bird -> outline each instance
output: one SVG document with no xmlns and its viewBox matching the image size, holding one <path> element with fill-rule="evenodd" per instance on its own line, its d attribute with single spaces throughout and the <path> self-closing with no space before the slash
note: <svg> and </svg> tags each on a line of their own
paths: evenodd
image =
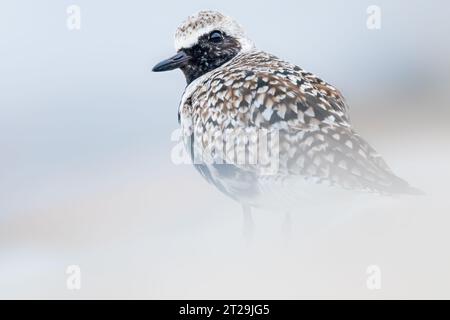
<svg viewBox="0 0 450 320">
<path fill-rule="evenodd" d="M 178 118 L 185 147 L 195 167 L 202 176 L 219 190 L 242 205 L 244 216 L 244 232 L 248 237 L 253 231 L 252 209 L 259 208 L 286 212 L 286 219 L 290 220 L 290 213 L 299 209 L 308 200 L 318 204 L 353 193 L 371 193 L 387 195 L 408 194 L 414 195 L 423 193 L 395 175 L 383 159 L 354 129 L 350 121 L 347 103 L 339 90 L 312 73 L 257 48 L 240 24 L 230 17 L 216 11 L 205 10 L 190 16 L 176 29 L 174 43 L 177 54 L 153 66 L 153 72 L 159 72 L 180 69 L 185 76 L 186 86 L 178 110 Z M 260 149 L 266 149 L 264 156 Z"/>
</svg>

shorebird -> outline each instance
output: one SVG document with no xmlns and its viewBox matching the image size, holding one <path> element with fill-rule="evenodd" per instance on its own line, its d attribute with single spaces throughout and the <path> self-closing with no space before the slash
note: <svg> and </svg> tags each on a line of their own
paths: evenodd
<svg viewBox="0 0 450 320">
<path fill-rule="evenodd" d="M 245 230 L 251 232 L 251 208 L 265 208 L 292 212 L 299 208 L 310 197 L 318 203 L 332 199 L 331 193 L 340 198 L 347 192 L 362 192 L 388 194 L 416 194 L 421 192 L 395 175 L 376 151 L 352 129 L 345 100 L 337 89 L 310 72 L 263 51 L 258 50 L 240 25 L 230 17 L 214 11 L 202 11 L 190 17 L 177 28 L 175 35 L 175 48 L 177 53 L 172 57 L 159 63 L 152 70 L 158 72 L 180 68 L 187 80 L 187 86 L 182 96 L 178 112 L 178 119 L 181 126 L 185 145 L 196 167 L 205 179 L 227 195 L 243 205 Z M 252 142 L 266 140 L 271 156 L 255 161 L 248 160 L 260 155 L 252 146 Z M 224 151 L 230 149 L 229 145 L 233 145 L 231 155 Z M 238 161 L 239 155 L 243 155 L 244 161 Z"/>
</svg>

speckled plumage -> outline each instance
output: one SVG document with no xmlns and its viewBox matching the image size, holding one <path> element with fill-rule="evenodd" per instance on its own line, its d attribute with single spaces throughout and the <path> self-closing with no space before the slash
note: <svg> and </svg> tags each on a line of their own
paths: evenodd
<svg viewBox="0 0 450 320">
<path fill-rule="evenodd" d="M 179 118 L 186 146 L 194 160 L 201 154 L 204 160 L 205 155 L 210 161 L 194 161 L 197 168 L 202 175 L 224 193 L 242 203 L 256 207 L 276 201 L 297 203 L 301 201 L 300 195 L 306 191 L 295 188 L 309 188 L 314 185 L 391 194 L 416 192 L 405 181 L 395 176 L 375 150 L 353 130 L 347 113 L 348 109 L 343 97 L 337 89 L 314 75 L 296 66 L 255 48 L 235 23 L 228 35 L 235 37 L 243 49 L 228 61 L 196 78 L 186 87 L 179 108 Z M 239 151 L 247 160 L 251 155 L 251 138 L 262 132 L 277 132 L 278 146 L 278 156 L 277 171 L 265 175 L 263 171 L 267 165 L 236 161 Z M 205 36 L 199 29 L 210 31 L 221 27 L 227 36 L 227 28 L 222 15 L 212 12 L 206 12 L 190 18 L 177 31 L 176 42 L 178 46 L 183 43 L 193 44 L 192 33 L 196 37 Z M 224 155 L 223 147 L 231 142 L 241 147 L 233 159 Z M 213 25 L 220 20 L 219 26 Z"/>
</svg>

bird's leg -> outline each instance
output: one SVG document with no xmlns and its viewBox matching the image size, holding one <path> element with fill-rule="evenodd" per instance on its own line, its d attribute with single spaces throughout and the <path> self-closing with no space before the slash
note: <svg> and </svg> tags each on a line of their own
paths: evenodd
<svg viewBox="0 0 450 320">
<path fill-rule="evenodd" d="M 248 242 L 252 241 L 253 235 L 254 225 L 252 217 L 251 208 L 249 205 L 244 204 L 242 205 L 243 211 L 243 220 L 244 218 L 243 225 L 243 233 L 244 239 Z"/>
<path fill-rule="evenodd" d="M 282 226 L 282 233 L 284 237 L 286 243 L 288 243 L 290 241 L 292 233 L 292 222 L 290 212 L 286 212 Z"/>
</svg>

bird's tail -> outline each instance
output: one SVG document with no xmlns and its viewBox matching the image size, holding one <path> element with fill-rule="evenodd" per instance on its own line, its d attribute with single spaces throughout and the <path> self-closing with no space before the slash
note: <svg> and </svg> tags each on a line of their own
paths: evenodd
<svg viewBox="0 0 450 320">
<path fill-rule="evenodd" d="M 396 176 L 391 186 L 391 191 L 393 194 L 397 194 L 418 195 L 425 195 L 426 193 L 418 188 L 414 187 L 412 187 L 409 183 L 402 179 Z"/>
</svg>

